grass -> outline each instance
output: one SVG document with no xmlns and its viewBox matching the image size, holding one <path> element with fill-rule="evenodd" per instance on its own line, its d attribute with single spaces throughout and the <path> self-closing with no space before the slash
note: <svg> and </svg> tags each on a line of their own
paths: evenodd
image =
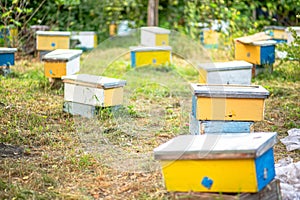
<svg viewBox="0 0 300 200">
<path fill-rule="evenodd" d="M 174 196 L 165 191 L 159 165 L 153 158 L 152 152 L 154 148 L 173 137 L 180 134 L 188 134 L 189 115 L 191 108 L 191 94 L 189 88 L 189 82 L 197 82 L 198 74 L 193 65 L 194 57 L 190 57 L 191 62 L 186 62 L 177 56 L 173 57 L 174 65 L 159 67 L 130 68 L 129 54 L 126 48 L 115 45 L 83 55 L 81 72 L 108 76 L 127 80 L 124 97 L 124 106 L 116 110 L 104 109 L 100 110 L 97 118 L 90 120 L 70 116 L 62 112 L 63 98 L 63 88 L 53 89 L 43 74 L 43 64 L 35 60 L 19 60 L 12 69 L 15 72 L 8 77 L 0 77 L 0 142 L 6 143 L 22 147 L 25 155 L 19 157 L 0 158 L 0 199 L 7 199 L 118 199 L 170 199 Z M 290 62 L 276 63 L 273 74 L 262 74 L 254 79 L 252 83 L 262 85 L 270 91 L 271 95 L 266 101 L 265 120 L 255 124 L 255 131 L 277 131 L 280 138 L 286 137 L 288 129 L 295 128 L 300 128 L 299 103 L 300 84 L 299 76 L 294 76 L 299 70 L 298 66 Z M 295 161 L 299 160 L 299 151 L 287 152 L 280 142 L 275 147 L 275 160 L 291 155 Z M 226 59 L 226 55 L 222 58 L 214 56 L 215 59 Z M 189 51 L 197 47 L 186 47 Z"/>
</svg>

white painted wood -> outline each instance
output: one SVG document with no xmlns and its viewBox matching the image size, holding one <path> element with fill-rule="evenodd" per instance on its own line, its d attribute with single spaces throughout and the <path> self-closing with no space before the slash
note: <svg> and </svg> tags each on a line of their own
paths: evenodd
<svg viewBox="0 0 300 200">
<path fill-rule="evenodd" d="M 89 87 L 78 85 L 66 83 L 64 83 L 64 100 L 67 101 L 75 102 L 89 105 L 96 106 L 103 106 L 104 104 L 104 89 L 98 88 Z"/>
<path fill-rule="evenodd" d="M 151 27 L 142 27 L 141 30 L 141 45 L 146 46 L 156 46 L 156 35 L 159 34 L 170 34 L 170 30 L 169 30 L 159 27 L 149 26 Z"/>
<path fill-rule="evenodd" d="M 78 85 L 85 85 L 85 83 L 89 84 L 94 87 L 106 88 L 110 88 L 121 87 L 126 85 L 126 81 L 124 80 L 123 80 L 112 78 L 101 76 L 92 75 L 86 74 L 79 74 L 75 75 L 63 76 L 62 79 L 64 82 L 71 81 L 75 84 Z"/>
<path fill-rule="evenodd" d="M 82 50 L 78 50 L 62 49 L 57 49 L 53 51 L 52 51 L 44 56 L 42 60 L 45 61 L 62 61 L 62 62 L 66 61 L 70 61 L 78 57 L 82 54 L 83 51 Z"/>
<path fill-rule="evenodd" d="M 95 44 L 95 37 L 96 33 L 91 31 L 86 31 L 82 32 L 72 32 L 71 39 L 78 39 L 80 42 L 80 44 L 78 45 L 75 46 L 79 48 L 84 48 L 93 49 Z"/>
<path fill-rule="evenodd" d="M 289 28 L 293 29 L 295 32 L 296 30 L 297 36 L 300 36 L 300 26 L 292 26 L 294 27 L 289 27 L 284 30 L 287 32 L 287 44 L 291 44 L 294 40 L 293 35 L 292 37 L 292 32 L 289 31 Z"/>
<path fill-rule="evenodd" d="M 36 35 L 52 36 L 70 36 L 71 34 L 71 32 L 65 31 L 36 31 Z"/>
<path fill-rule="evenodd" d="M 269 149 L 273 147 L 276 142 L 276 137 L 277 133 L 273 132 L 255 132 L 257 133 L 246 134 L 248 133 L 232 134 L 215 134 L 193 135 L 181 135 L 174 138 L 154 149 L 154 154 L 157 159 L 183 159 L 187 158 L 192 155 L 194 159 L 196 156 L 200 159 L 206 159 L 206 157 L 214 158 L 214 156 L 219 159 L 218 155 L 221 155 L 223 159 L 226 159 L 227 155 L 231 157 L 235 154 L 241 154 L 247 158 L 251 157 L 255 158 L 261 155 Z"/>
<path fill-rule="evenodd" d="M 17 51 L 17 48 L 12 48 L 0 47 L 0 53 L 13 53 Z"/>
<path fill-rule="evenodd" d="M 139 52 L 143 52 L 158 51 L 171 51 L 172 49 L 172 47 L 168 46 L 150 46 L 152 47 L 148 46 L 131 46 L 130 49 L 130 51 Z"/>
<path fill-rule="evenodd" d="M 267 98 L 269 95 L 269 91 L 259 85 L 252 85 L 248 86 L 242 85 L 216 85 L 196 84 L 192 83 L 191 86 L 194 95 L 198 96 L 211 97 L 218 97 L 249 98 Z"/>
<path fill-rule="evenodd" d="M 75 58 L 70 61 L 69 60 L 66 64 L 66 75 L 72 75 L 80 71 L 80 58 L 79 56 Z"/>
</svg>

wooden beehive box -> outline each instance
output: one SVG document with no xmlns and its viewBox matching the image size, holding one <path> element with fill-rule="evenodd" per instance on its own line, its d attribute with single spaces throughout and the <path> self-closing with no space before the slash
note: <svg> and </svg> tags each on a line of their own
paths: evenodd
<svg viewBox="0 0 300 200">
<path fill-rule="evenodd" d="M 67 75 L 72 75 L 76 73 L 80 70 L 80 55 L 82 54 L 82 50 L 77 50 L 61 49 L 57 49 L 45 55 L 42 59 L 44 63 L 44 73 L 46 77 L 53 78 L 60 78 Z"/>
<path fill-rule="evenodd" d="M 229 61 L 227 62 L 223 62 L 203 63 L 199 64 L 199 83 L 216 84 L 238 84 L 249 85 L 251 84 L 252 72 L 252 66 L 254 65 L 245 61 Z"/>
<path fill-rule="evenodd" d="M 65 101 L 63 105 L 63 111 L 72 115 L 77 115 L 88 118 L 92 118 L 98 114 L 98 108 L 95 106 L 84 104 L 74 102 L 66 101 Z"/>
<path fill-rule="evenodd" d="M 70 47 L 70 37 L 71 33 L 66 31 L 37 31 L 36 34 L 36 46 L 38 51 L 43 51 L 59 49 L 69 49 Z"/>
<path fill-rule="evenodd" d="M 71 39 L 75 40 L 79 40 L 80 44 L 78 44 L 74 47 L 79 48 L 85 50 L 89 50 L 93 49 L 97 47 L 97 36 L 95 32 L 89 31 L 83 31 L 81 32 L 72 32 L 71 37 Z"/>
<path fill-rule="evenodd" d="M 0 47 L 0 66 L 10 66 L 14 65 L 15 61 L 15 57 L 14 53 L 18 50 L 15 48 L 8 48 Z"/>
<path fill-rule="evenodd" d="M 107 107 L 121 105 L 123 102 L 123 88 L 127 81 L 123 80 L 99 76 L 84 74 L 79 74 L 77 75 L 73 75 L 61 77 L 64 83 L 64 101 L 69 102 L 73 102 L 92 106 Z"/>
<path fill-rule="evenodd" d="M 238 60 L 243 60 L 257 65 L 272 64 L 275 62 L 275 47 L 276 41 L 272 40 L 267 40 L 269 41 L 259 41 L 253 42 L 248 44 L 237 41 L 235 41 L 235 59 Z"/>
<path fill-rule="evenodd" d="M 158 27 L 150 26 L 152 27 L 141 27 L 141 45 L 146 46 L 151 46 L 149 47 L 158 46 L 168 46 L 169 44 L 169 37 L 170 31 L 166 29 Z"/>
<path fill-rule="evenodd" d="M 154 66 L 166 64 L 170 64 L 172 60 L 172 48 L 168 46 L 154 47 L 145 47 L 139 46 L 141 47 L 130 47 L 131 54 L 131 66 L 133 67 L 137 67 L 149 65 L 154 65 Z"/>
<path fill-rule="evenodd" d="M 296 33 L 299 38 L 300 36 L 300 26 L 295 26 L 291 27 L 286 28 L 286 30 L 285 30 L 287 33 L 287 43 L 290 44 L 294 41 L 294 36 L 293 38 L 292 32 L 289 31 L 289 28 L 293 29 Z"/>
<path fill-rule="evenodd" d="M 176 137 L 154 149 L 154 155 L 155 159 L 160 161 L 165 184 L 167 190 L 171 191 L 190 192 L 188 191 L 201 192 L 239 193 L 244 192 L 257 192 L 261 190 L 270 182 L 274 179 L 275 175 L 273 150 L 273 146 L 276 142 L 276 133 L 268 132 L 259 132 L 261 133 L 241 134 L 220 134 L 216 135 L 212 134 L 200 135 L 181 135 Z"/>
<path fill-rule="evenodd" d="M 263 120 L 264 116 L 264 105 L 265 99 L 269 96 L 269 92 L 261 86 L 255 85 L 248 86 L 238 85 L 215 85 L 195 84 L 191 84 L 192 91 L 193 95 L 192 102 L 192 112 L 193 116 L 195 116 L 197 120 L 224 120 L 247 121 L 259 121 Z"/>
<path fill-rule="evenodd" d="M 270 35 L 274 41 L 275 40 L 277 43 L 286 42 L 287 40 L 287 33 L 285 31 L 286 27 L 282 26 L 265 26 L 264 29 L 268 35 Z"/>
<path fill-rule="evenodd" d="M 208 29 L 209 28 L 205 28 L 201 30 L 200 35 L 200 41 L 202 45 L 206 48 L 218 48 L 219 42 L 219 37 L 220 33 L 214 30 Z"/>
<path fill-rule="evenodd" d="M 191 114 L 190 115 L 189 132 L 194 135 L 207 134 L 217 134 L 221 133 L 225 134 L 242 133 L 250 133 L 252 129 L 253 123 L 254 122 L 248 121 L 215 121 L 197 120 L 195 116 Z"/>
</svg>

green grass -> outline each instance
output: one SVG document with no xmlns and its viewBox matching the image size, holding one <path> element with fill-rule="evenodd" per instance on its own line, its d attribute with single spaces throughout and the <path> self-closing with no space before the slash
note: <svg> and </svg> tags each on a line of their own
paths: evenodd
<svg viewBox="0 0 300 200">
<path fill-rule="evenodd" d="M 169 199 L 174 196 L 165 191 L 162 177 L 158 162 L 154 161 L 152 152 L 155 147 L 179 134 L 188 134 L 189 114 L 191 110 L 191 94 L 189 82 L 197 82 L 199 76 L 194 64 L 195 60 L 187 62 L 173 55 L 173 65 L 162 66 L 158 67 L 148 66 L 132 69 L 130 63 L 127 46 L 130 41 L 120 48 L 117 38 L 114 44 L 106 44 L 108 48 L 97 49 L 88 54 L 83 55 L 81 72 L 107 76 L 127 80 L 124 95 L 124 105 L 116 109 L 100 109 L 97 117 L 92 120 L 74 117 L 62 112 L 63 98 L 63 87 L 52 88 L 44 76 L 42 63 L 31 61 L 21 60 L 11 69 L 15 72 L 8 77 L 0 77 L 0 142 L 21 146 L 25 152 L 23 157 L 17 158 L 0 158 L 0 199 L 87 199 L 99 198 L 126 199 Z M 255 131 L 277 131 L 281 139 L 290 128 L 300 128 L 300 104 L 299 100 L 300 92 L 299 67 L 290 62 L 276 63 L 273 74 L 261 74 L 253 80 L 253 84 L 259 84 L 270 90 L 270 97 L 266 100 L 265 121 L 255 123 Z M 282 144 L 278 143 L 275 147 L 275 160 L 291 155 L 295 161 L 299 160 L 299 151 L 287 152 Z M 189 53 L 195 46 L 184 46 Z M 177 45 L 184 45 L 185 39 Z M 190 57 L 195 58 L 196 54 Z"/>
</svg>

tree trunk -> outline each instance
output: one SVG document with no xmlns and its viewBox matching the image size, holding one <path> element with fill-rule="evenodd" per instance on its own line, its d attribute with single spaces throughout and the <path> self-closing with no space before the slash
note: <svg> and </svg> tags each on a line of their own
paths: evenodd
<svg viewBox="0 0 300 200">
<path fill-rule="evenodd" d="M 158 26 L 158 12 L 159 0 L 148 0 L 148 14 L 147 25 L 150 26 Z"/>
</svg>

